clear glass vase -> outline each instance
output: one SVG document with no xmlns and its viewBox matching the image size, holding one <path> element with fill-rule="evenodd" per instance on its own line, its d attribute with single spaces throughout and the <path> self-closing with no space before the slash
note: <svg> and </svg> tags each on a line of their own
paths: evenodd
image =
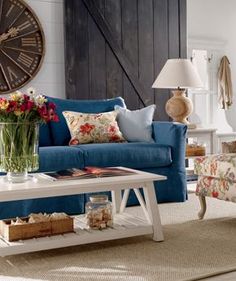
<svg viewBox="0 0 236 281">
<path fill-rule="evenodd" d="M 6 122 L 4 123 L 0 123 L 0 171 L 7 173 L 6 179 L 10 182 L 24 182 L 28 180 L 28 172 L 36 171 L 39 167 L 38 147 L 39 133 L 39 123 L 20 122 L 14 123 Z"/>
<path fill-rule="evenodd" d="M 108 200 L 108 196 L 106 195 L 99 194 L 97 195 L 93 195 L 89 197 L 90 201 L 86 203 L 85 209 L 86 213 L 86 222 L 90 229 L 103 229 L 108 227 L 112 227 L 113 223 L 112 208 L 112 203 Z"/>
</svg>

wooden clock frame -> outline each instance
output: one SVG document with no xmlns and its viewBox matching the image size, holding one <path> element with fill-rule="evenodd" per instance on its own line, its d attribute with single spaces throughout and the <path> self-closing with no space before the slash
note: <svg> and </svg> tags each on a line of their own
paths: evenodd
<svg viewBox="0 0 236 281">
<path fill-rule="evenodd" d="M 45 55 L 45 35 L 41 24 L 37 16 L 31 7 L 23 0 L 0 0 L 0 95 L 16 91 L 24 86 L 32 80 L 38 73 L 42 65 Z"/>
</svg>

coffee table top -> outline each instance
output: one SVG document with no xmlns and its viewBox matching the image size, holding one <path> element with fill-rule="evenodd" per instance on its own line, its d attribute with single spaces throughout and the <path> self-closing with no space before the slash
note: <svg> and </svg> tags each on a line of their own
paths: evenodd
<svg viewBox="0 0 236 281">
<path fill-rule="evenodd" d="M 145 185 L 145 183 L 149 183 L 155 181 L 159 181 L 166 180 L 167 177 L 160 175 L 155 174 L 122 167 L 117 167 L 119 168 L 134 172 L 134 174 L 121 176 L 102 177 L 87 179 L 59 180 L 55 180 L 51 179 L 43 174 L 33 174 L 34 178 L 31 180 L 24 183 L 10 183 L 6 182 L 3 176 L 0 177 L 0 202 L 26 199 L 41 198 L 66 195 L 81 194 L 91 192 L 110 191 L 116 189 L 122 189 L 132 187 L 140 187 Z"/>
</svg>

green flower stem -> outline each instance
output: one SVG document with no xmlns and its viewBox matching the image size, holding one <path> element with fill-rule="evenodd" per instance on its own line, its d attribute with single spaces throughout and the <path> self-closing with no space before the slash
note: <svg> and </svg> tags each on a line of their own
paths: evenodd
<svg viewBox="0 0 236 281">
<path fill-rule="evenodd" d="M 26 171 L 33 171 L 37 170 L 39 166 L 38 162 L 38 123 L 1 123 L 0 126 L 0 170 L 4 172 L 9 172 L 22 173 Z"/>
</svg>

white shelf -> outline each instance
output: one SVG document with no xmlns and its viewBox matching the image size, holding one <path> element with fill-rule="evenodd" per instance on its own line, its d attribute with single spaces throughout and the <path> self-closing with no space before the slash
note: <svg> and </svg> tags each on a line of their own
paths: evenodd
<svg viewBox="0 0 236 281">
<path fill-rule="evenodd" d="M 126 213 L 121 214 L 116 214 L 114 217 L 114 227 L 101 230 L 90 230 L 85 223 L 85 219 L 84 215 L 76 216 L 74 218 L 74 228 L 75 232 L 61 235 L 57 235 L 48 237 L 36 238 L 26 240 L 22 240 L 14 242 L 7 242 L 4 238 L 0 237 L 0 256 L 4 256 L 38 251 L 51 249 L 63 247 L 86 244 L 91 243 L 117 239 L 129 237 L 134 236 L 144 235 L 153 233 L 153 227 L 147 221 Z"/>
</svg>

